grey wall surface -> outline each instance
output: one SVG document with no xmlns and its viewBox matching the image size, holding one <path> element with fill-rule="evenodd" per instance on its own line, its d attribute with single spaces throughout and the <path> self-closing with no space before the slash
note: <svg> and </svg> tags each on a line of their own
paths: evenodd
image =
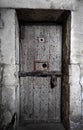
<svg viewBox="0 0 83 130">
<path fill-rule="evenodd" d="M 16 113 L 17 109 L 17 104 L 18 100 L 16 95 L 18 88 L 18 75 L 19 63 L 17 55 L 17 53 L 19 53 L 17 49 L 16 49 L 19 44 L 17 44 L 18 42 L 18 38 L 17 32 L 15 27 L 16 23 L 16 21 L 15 10 L 11 9 L 0 9 L 1 18 L 0 19 L 1 23 L 0 32 L 0 93 L 1 97 L 0 101 L 1 105 L 1 112 L 4 122 L 3 126 L 4 125 L 10 122 L 11 119 L 15 111 Z"/>
<path fill-rule="evenodd" d="M 74 1 L 76 0 L 41 0 L 43 1 L 39 0 L 0 0 L 0 7 L 4 7 L 9 8 L 7 7 L 14 8 L 37 8 L 41 9 L 39 8 L 44 9 L 65 9 L 70 10 L 75 8 Z"/>
<path fill-rule="evenodd" d="M 83 0 L 82 2 L 81 0 L 76 2 L 76 11 L 71 12 L 71 51 L 70 60 L 71 58 L 70 67 L 70 84 L 69 82 L 70 86 L 70 125 L 72 129 L 74 129 L 78 130 L 80 126 L 81 127 L 83 128 L 82 124 L 83 122 L 82 123 L 83 113 Z"/>
<path fill-rule="evenodd" d="M 18 96 L 19 86 L 18 75 L 19 67 L 18 52 L 19 54 L 18 40 L 19 42 L 18 35 L 18 29 L 16 32 L 17 25 L 18 27 L 17 21 L 15 9 L 5 9 L 6 8 L 28 8 L 36 9 L 34 8 L 51 9 L 62 9 L 71 10 L 71 40 L 70 57 L 71 61 L 69 65 L 70 74 L 69 72 L 70 79 L 69 83 L 70 87 L 70 128 L 73 130 L 79 130 L 80 126 L 82 129 L 83 119 L 82 121 L 83 115 L 83 1 L 81 0 L 56 0 L 42 0 L 44 1 L 36 0 L 27 0 L 29 1 L 23 0 L 24 1 L 18 0 L 8 0 L 0 0 L 0 7 L 4 9 L 2 9 L 0 9 L 0 57 L 0 102 L 2 105 L 3 115 L 4 121 L 5 119 L 4 124 L 7 124 L 11 119 L 14 112 L 17 111 L 18 107 L 18 100 L 19 94 Z"/>
</svg>

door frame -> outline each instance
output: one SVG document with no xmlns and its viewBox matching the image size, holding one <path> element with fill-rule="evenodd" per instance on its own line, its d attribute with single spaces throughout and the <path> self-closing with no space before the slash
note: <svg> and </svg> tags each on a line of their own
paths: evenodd
<svg viewBox="0 0 83 130">
<path fill-rule="evenodd" d="M 62 30 L 63 28 L 62 33 L 62 78 L 61 93 L 61 120 L 63 124 L 66 129 L 67 130 L 70 128 L 69 116 L 70 110 L 70 102 L 69 97 L 70 93 L 69 78 L 69 73 L 70 57 L 70 47 L 71 43 L 70 39 L 71 35 L 70 36 L 71 32 L 71 11 L 67 10 L 60 10 L 58 11 L 62 11 L 62 12 L 58 18 L 57 19 L 57 20 L 52 19 L 55 17 L 51 18 L 48 17 L 47 19 L 49 20 L 44 19 L 44 18 L 40 21 L 38 22 L 46 23 L 44 22 L 48 23 L 55 22 L 53 23 L 57 22 L 55 23 L 62 25 Z M 21 15 L 20 11 L 23 12 L 25 12 L 26 9 L 18 9 L 16 10 L 19 23 L 19 27 L 23 21 L 23 16 L 25 21 L 29 20 L 29 23 L 32 23 L 30 22 L 34 23 L 38 21 L 37 16 L 34 21 L 34 16 L 34 10 L 40 13 L 41 10 L 42 13 L 42 11 L 47 13 L 47 17 L 49 13 L 49 10 L 45 10 L 41 9 L 42 10 L 38 9 L 40 10 L 37 9 L 33 9 L 31 10 L 27 9 L 26 13 L 29 13 L 29 15 L 31 11 L 33 14 L 31 14 L 32 20 L 29 16 L 29 19 L 25 19 L 25 18 L 22 14 L 22 18 L 21 16 L 20 13 Z M 56 16 L 56 14 L 57 10 L 51 10 L 53 11 L 55 16 Z M 18 113 L 18 115 L 20 119 L 20 115 Z M 19 110 L 20 108 L 20 103 L 19 105 Z M 42 14 L 41 12 L 40 17 Z M 19 87 L 19 91 L 20 92 L 20 89 Z M 21 94 L 19 93 L 19 95 Z M 17 103 L 18 105 L 18 102 Z"/>
</svg>

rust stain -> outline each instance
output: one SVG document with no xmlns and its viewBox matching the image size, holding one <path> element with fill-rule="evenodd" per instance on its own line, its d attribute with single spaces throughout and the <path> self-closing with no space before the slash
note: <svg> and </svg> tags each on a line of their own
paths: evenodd
<svg viewBox="0 0 83 130">
<path fill-rule="evenodd" d="M 34 64 L 34 70 L 37 71 L 45 71 L 49 70 L 49 63 L 46 61 L 41 61 L 43 62 L 39 61 L 35 61 Z"/>
</svg>

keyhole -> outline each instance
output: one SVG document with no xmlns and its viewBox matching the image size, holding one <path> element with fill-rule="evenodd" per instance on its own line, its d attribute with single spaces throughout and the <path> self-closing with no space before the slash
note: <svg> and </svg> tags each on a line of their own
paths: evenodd
<svg viewBox="0 0 83 130">
<path fill-rule="evenodd" d="M 42 43 L 44 42 L 44 38 L 39 38 L 39 42 L 43 42 Z"/>
<path fill-rule="evenodd" d="M 42 37 L 41 39 L 41 43 L 43 41 Z"/>
<path fill-rule="evenodd" d="M 42 66 L 44 67 L 42 68 L 46 68 L 47 66 L 47 64 L 45 62 Z"/>
</svg>

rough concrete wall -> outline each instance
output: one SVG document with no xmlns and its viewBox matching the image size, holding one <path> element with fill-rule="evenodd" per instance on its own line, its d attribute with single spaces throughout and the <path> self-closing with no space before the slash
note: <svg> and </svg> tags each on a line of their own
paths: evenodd
<svg viewBox="0 0 83 130">
<path fill-rule="evenodd" d="M 8 8 L 6 7 L 15 8 L 29 8 L 27 9 L 31 8 L 35 8 L 38 9 L 36 8 L 40 9 L 38 8 L 43 9 L 63 9 L 72 10 L 76 7 L 74 7 L 74 1 L 76 0 L 0 0 L 0 7 L 4 7 Z"/>
<path fill-rule="evenodd" d="M 83 118 L 82 120 L 83 116 L 83 1 L 81 0 L 80 0 L 76 2 L 77 6 L 76 11 L 74 11 L 72 12 L 71 27 L 71 55 L 70 72 L 70 126 L 72 130 L 78 130 L 83 128 L 82 123 L 83 125 Z"/>
<path fill-rule="evenodd" d="M 1 96 L 0 101 L 2 107 L 1 107 L 3 111 L 1 114 L 1 117 L 3 117 L 3 125 L 7 124 L 11 119 L 13 114 L 16 110 L 16 105 L 15 98 L 16 90 L 18 86 L 17 74 L 17 70 L 18 66 L 16 62 L 17 62 L 15 56 L 16 58 L 16 52 L 15 54 L 16 47 L 15 42 L 16 44 L 15 37 L 15 10 L 11 9 L 0 9 L 1 19 L 1 20 L 3 24 L 3 25 L 0 29 L 0 82 L 1 80 L 0 85 L 0 92 Z"/>
</svg>

